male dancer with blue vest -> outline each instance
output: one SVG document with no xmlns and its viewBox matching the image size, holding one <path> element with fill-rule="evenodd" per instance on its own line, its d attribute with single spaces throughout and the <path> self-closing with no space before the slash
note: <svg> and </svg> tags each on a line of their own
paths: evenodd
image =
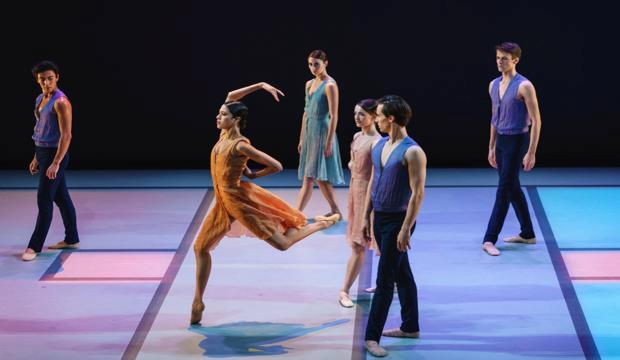
<svg viewBox="0 0 620 360">
<path fill-rule="evenodd" d="M 419 337 L 417 289 L 409 262 L 407 250 L 411 248 L 410 242 L 424 194 L 426 171 L 426 155 L 413 139 L 408 136 L 406 126 L 412 114 L 410 106 L 401 97 L 390 95 L 379 99 L 376 120 L 380 131 L 389 135 L 374 142 L 371 152 L 373 167 L 366 198 L 366 206 L 363 233 L 370 241 L 370 215 L 374 210 L 374 235 L 381 252 L 379 260 L 375 294 L 372 300 L 365 338 L 366 349 L 373 356 L 382 357 L 387 355 L 387 351 L 379 345 L 381 335 L 393 337 L 412 338 Z M 383 332 L 384 327 L 392 301 L 395 282 L 401 306 L 402 323 L 400 327 Z"/>
<path fill-rule="evenodd" d="M 494 206 L 483 241 L 483 250 L 493 257 L 501 253 L 495 246 L 511 203 L 521 227 L 521 231 L 518 235 L 504 239 L 504 242 L 512 243 L 535 244 L 536 240 L 526 199 L 520 185 L 519 176 L 521 164 L 525 171 L 531 171 L 535 165 L 535 157 L 541 130 L 541 121 L 535 89 L 532 83 L 516 71 L 516 67 L 521 57 L 521 48 L 516 43 L 506 42 L 496 46 L 496 61 L 498 69 L 502 75 L 489 83 L 489 91 L 492 102 L 492 115 L 488 159 L 490 165 L 498 170 L 499 182 Z"/>
<path fill-rule="evenodd" d="M 79 248 L 79 238 L 77 230 L 75 209 L 68 191 L 65 179 L 65 172 L 69 159 L 68 151 L 71 140 L 72 122 L 72 109 L 71 104 L 65 94 L 56 86 L 59 79 L 59 69 L 55 64 L 49 61 L 43 61 L 32 68 L 32 72 L 43 93 L 36 98 L 34 113 L 37 120 L 32 138 L 35 144 L 35 155 L 29 166 L 30 173 L 34 175 L 41 169 L 37 195 L 38 215 L 36 225 L 27 248 L 21 257 L 25 261 L 34 260 L 41 251 L 51 223 L 53 214 L 53 202 L 57 204 L 62 217 L 65 229 L 65 239 L 49 247 L 50 249 Z"/>
</svg>

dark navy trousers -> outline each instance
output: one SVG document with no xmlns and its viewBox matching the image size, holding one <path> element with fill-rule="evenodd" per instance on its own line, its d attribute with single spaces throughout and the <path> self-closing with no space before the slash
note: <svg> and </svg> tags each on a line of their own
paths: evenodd
<svg viewBox="0 0 620 360">
<path fill-rule="evenodd" d="M 27 247 L 32 249 L 37 253 L 41 251 L 52 221 L 53 213 L 53 203 L 56 203 L 60 211 L 65 229 L 65 236 L 64 241 L 69 244 L 74 244 L 79 242 L 76 219 L 76 212 L 66 185 L 65 174 L 69 159 L 69 154 L 67 153 L 59 166 L 56 179 L 51 180 L 45 175 L 48 168 L 52 163 L 58 148 L 52 148 L 36 147 L 35 151 L 35 155 L 39 163 L 39 182 L 37 196 L 38 214 L 35 228 Z"/>
<path fill-rule="evenodd" d="M 489 242 L 496 243 L 502 228 L 510 205 L 512 204 L 514 210 L 521 227 L 521 231 L 520 236 L 524 238 L 534 238 L 534 233 L 532 223 L 526 199 L 521 187 L 519 176 L 523 158 L 525 155 L 529 146 L 529 131 L 528 133 L 513 135 L 498 135 L 496 142 L 496 158 L 499 180 L 495 202 L 483 242 Z"/>
<path fill-rule="evenodd" d="M 411 269 L 407 252 L 399 252 L 397 248 L 397 237 L 405 218 L 406 212 L 389 213 L 385 212 L 375 212 L 373 230 L 376 241 L 381 253 L 379 260 L 376 288 L 372 301 L 366 331 L 365 339 L 379 342 L 385 325 L 394 294 L 394 284 L 397 284 L 398 295 L 401 307 L 401 314 L 402 322 L 400 329 L 406 332 L 419 332 L 417 288 Z M 411 233 L 415 228 L 415 223 Z"/>
</svg>

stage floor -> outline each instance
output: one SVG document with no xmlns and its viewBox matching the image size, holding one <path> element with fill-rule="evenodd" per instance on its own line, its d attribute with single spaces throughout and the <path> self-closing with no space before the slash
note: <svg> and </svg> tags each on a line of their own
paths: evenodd
<svg viewBox="0 0 620 360">
<path fill-rule="evenodd" d="M 208 171 L 158 171 L 70 172 L 68 180 L 76 207 L 82 247 L 76 251 L 44 251 L 35 261 L 26 263 L 20 259 L 36 218 L 36 183 L 22 172 L 0 172 L 0 359 L 156 359 L 223 358 L 364 359 L 363 339 L 370 296 L 362 290 L 373 285 L 378 258 L 369 254 L 359 280 L 352 286 L 357 307 L 345 310 L 336 301 L 351 250 L 345 241 L 346 219 L 329 229 L 315 234 L 283 253 L 255 238 L 224 238 L 213 254 L 213 268 L 205 299 L 206 308 L 202 326 L 189 326 L 188 319 L 194 288 L 195 267 L 192 246 L 197 229 L 213 201 Z M 381 339 L 393 359 L 620 359 L 620 169 L 537 169 L 523 180 L 539 243 L 535 245 L 511 245 L 497 242 L 503 255 L 491 258 L 481 250 L 481 241 L 494 200 L 496 175 L 487 169 L 431 169 L 425 198 L 409 254 L 418 287 L 420 307 L 421 339 Z M 300 185 L 293 170 L 258 182 L 293 204 Z M 50 245 L 63 238 L 63 225 L 57 211 L 46 244 Z M 318 189 L 305 212 L 309 217 L 327 210 Z M 511 209 L 500 237 L 519 233 L 518 224 Z M 400 307 L 395 296 L 386 328 L 399 326 Z M 347 187 L 335 189 L 341 209 L 346 209 Z"/>
</svg>

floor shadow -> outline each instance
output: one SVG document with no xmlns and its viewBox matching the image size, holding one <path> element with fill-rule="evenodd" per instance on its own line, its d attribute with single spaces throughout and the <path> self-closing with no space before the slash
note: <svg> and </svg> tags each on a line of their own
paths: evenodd
<svg viewBox="0 0 620 360">
<path fill-rule="evenodd" d="M 204 327 L 199 325 L 191 326 L 188 330 L 207 337 L 198 344 L 204 351 L 203 355 L 213 357 L 248 356 L 280 355 L 286 354 L 293 349 L 277 344 L 282 342 L 349 322 L 349 319 L 341 319 L 314 326 L 308 327 L 302 324 L 267 323 L 263 322 L 241 322 Z"/>
</svg>

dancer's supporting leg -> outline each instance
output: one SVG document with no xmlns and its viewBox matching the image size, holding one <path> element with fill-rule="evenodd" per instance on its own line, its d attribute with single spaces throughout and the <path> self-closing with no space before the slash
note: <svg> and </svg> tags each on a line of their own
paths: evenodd
<svg viewBox="0 0 620 360">
<path fill-rule="evenodd" d="M 302 187 L 298 196 L 296 209 L 303 211 L 307 205 L 312 195 L 312 191 L 314 186 L 314 179 L 309 177 L 305 177 L 303 181 Z"/>
<path fill-rule="evenodd" d="M 340 290 L 339 299 L 340 304 L 345 307 L 352 307 L 353 303 L 350 296 L 350 289 L 355 281 L 359 275 L 363 264 L 365 259 L 365 247 L 355 243 L 352 243 L 352 252 L 347 264 L 347 267 L 345 275 L 344 282 L 342 289 Z"/>
<path fill-rule="evenodd" d="M 217 202 L 201 226 L 194 245 L 194 249 L 196 261 L 196 287 L 192 307 L 190 323 L 195 324 L 200 323 L 205 306 L 202 300 L 208 281 L 210 275 L 212 262 L 211 259 L 210 250 L 217 245 L 229 230 L 231 221 L 223 208 Z"/>
<path fill-rule="evenodd" d="M 330 207 L 330 213 L 325 216 L 329 216 L 333 214 L 339 214 L 341 219 L 342 217 L 340 210 L 336 202 L 335 197 L 335 193 L 332 184 L 328 181 L 317 181 L 320 190 L 322 194 L 327 201 Z"/>
<path fill-rule="evenodd" d="M 212 260 L 209 250 L 215 246 L 225 235 L 229 229 L 229 225 L 223 226 L 216 226 L 219 224 L 224 224 L 216 219 L 220 216 L 228 216 L 222 211 L 214 208 L 205 221 L 195 244 L 196 266 L 196 288 L 192 308 L 190 323 L 195 324 L 200 323 L 205 306 L 202 300 L 207 285 L 211 270 Z M 310 224 L 299 229 L 291 228 L 284 233 L 277 232 L 265 241 L 275 248 L 282 251 L 286 250 L 296 243 L 318 231 L 326 228 L 336 223 L 338 217 L 334 216 L 331 219 Z"/>
</svg>

